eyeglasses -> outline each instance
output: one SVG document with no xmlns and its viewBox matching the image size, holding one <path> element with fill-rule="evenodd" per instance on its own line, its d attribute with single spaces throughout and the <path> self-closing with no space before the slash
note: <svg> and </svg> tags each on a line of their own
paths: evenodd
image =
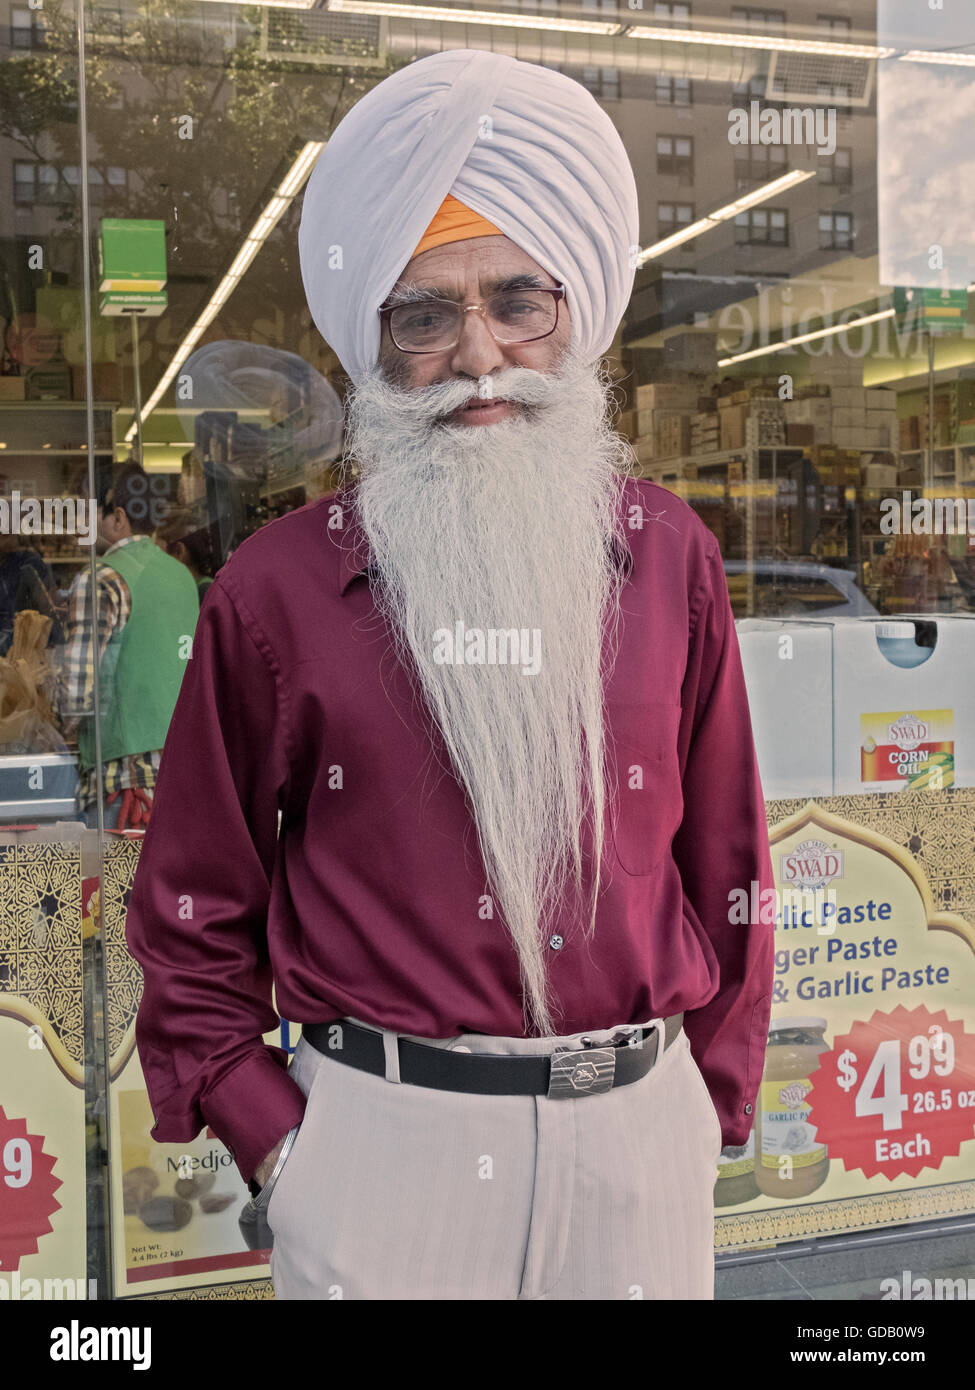
<svg viewBox="0 0 975 1390">
<path fill-rule="evenodd" d="M 438 298 L 419 299 L 379 310 L 380 319 L 388 321 L 391 338 L 397 348 L 408 353 L 435 353 L 455 347 L 460 338 L 466 312 L 474 311 L 483 314 L 489 330 L 497 342 L 504 344 L 521 344 L 545 338 L 554 331 L 558 323 L 559 305 L 566 295 L 565 285 L 560 286 L 503 291 L 490 298 L 485 305 L 464 305 Z"/>
</svg>

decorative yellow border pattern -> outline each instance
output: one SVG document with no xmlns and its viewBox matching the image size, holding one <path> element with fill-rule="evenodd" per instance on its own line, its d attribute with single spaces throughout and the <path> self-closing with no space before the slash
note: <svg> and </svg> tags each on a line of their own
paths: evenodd
<svg viewBox="0 0 975 1390">
<path fill-rule="evenodd" d="M 81 878 L 81 850 L 76 842 L 48 841 L 0 845 L 0 1015 L 19 1019 L 29 1027 L 37 1027 L 57 1067 L 74 1086 L 84 1088 L 84 1045 Z"/>
<path fill-rule="evenodd" d="M 102 880 L 102 926 L 105 949 L 107 997 L 106 1002 L 106 1024 L 108 1040 L 110 1078 L 113 1082 L 124 1068 L 135 1046 L 135 1021 L 143 989 L 142 969 L 128 951 L 125 934 L 126 912 L 143 840 L 111 837 L 106 840 Z"/>
</svg>

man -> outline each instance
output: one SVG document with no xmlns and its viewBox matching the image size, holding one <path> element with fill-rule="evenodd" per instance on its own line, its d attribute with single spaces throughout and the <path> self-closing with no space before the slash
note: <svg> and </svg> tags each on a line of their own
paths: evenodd
<svg viewBox="0 0 975 1390">
<path fill-rule="evenodd" d="M 201 603 L 207 588 L 212 584 L 212 576 L 207 574 L 213 563 L 212 547 L 209 529 L 199 526 L 191 510 L 186 508 L 175 507 L 170 510 L 163 523 L 154 531 L 154 541 L 167 553 L 184 565 L 191 573 L 197 588 L 198 598 Z"/>
<path fill-rule="evenodd" d="M 347 453 L 359 472 L 339 493 L 273 522 L 241 545 L 207 593 L 129 908 L 128 941 L 146 976 L 136 1034 L 161 1142 L 190 1140 L 205 1123 L 229 1144 L 275 1236 L 270 1268 L 279 1298 L 708 1298 L 713 1296 L 713 1183 L 721 1145 L 746 1142 L 763 1063 L 771 995 L 772 927 L 729 925 L 729 894 L 743 885 L 772 886 L 769 848 L 737 643 L 717 543 L 689 508 L 661 488 L 622 478 L 627 448 L 610 427 L 599 357 L 611 344 L 632 286 L 637 217 L 634 177 L 613 125 L 586 91 L 565 76 L 499 55 L 465 50 L 434 55 L 395 74 L 362 99 L 335 132 L 307 186 L 299 238 L 311 313 L 352 379 Z M 304 1025 L 291 1069 L 262 1036 L 275 1025 L 271 983 L 281 1015 Z"/>
<path fill-rule="evenodd" d="M 68 735 L 78 730 L 79 810 L 90 828 L 97 824 L 98 771 L 93 720 L 95 660 L 99 660 L 100 696 L 102 709 L 101 750 L 106 829 L 143 828 L 148 822 L 163 744 L 176 702 L 199 611 L 195 582 L 187 569 L 153 543 L 148 477 L 138 464 L 128 463 L 103 485 L 98 498 L 97 555 L 97 649 L 88 569 L 81 570 L 71 589 L 61 681 L 60 712 Z"/>
</svg>

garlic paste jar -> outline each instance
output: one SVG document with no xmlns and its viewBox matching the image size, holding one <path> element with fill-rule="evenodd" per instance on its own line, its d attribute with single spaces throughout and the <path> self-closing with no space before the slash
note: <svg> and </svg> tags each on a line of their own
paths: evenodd
<svg viewBox="0 0 975 1390">
<path fill-rule="evenodd" d="M 714 1206 L 719 1207 L 735 1205 L 748 1201 L 760 1195 L 755 1176 L 755 1133 L 754 1126 L 743 1146 L 727 1146 L 723 1148 L 718 1160 L 717 1177 L 714 1192 Z"/>
<path fill-rule="evenodd" d="M 797 1017 L 776 1020 L 770 1024 L 764 1072 L 760 1088 L 755 1127 L 756 1181 L 761 1192 L 778 1200 L 801 1198 L 822 1186 L 830 1169 L 827 1145 L 817 1142 L 815 1125 L 809 1123 L 810 1106 L 805 1097 L 811 1088 L 811 1075 L 818 1069 L 820 1053 L 829 1049 L 825 1037 L 826 1020 L 821 1018 Z"/>
</svg>

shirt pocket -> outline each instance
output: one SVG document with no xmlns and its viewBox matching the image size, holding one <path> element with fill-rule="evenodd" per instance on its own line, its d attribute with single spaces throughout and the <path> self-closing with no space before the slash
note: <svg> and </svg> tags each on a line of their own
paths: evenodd
<svg viewBox="0 0 975 1390">
<path fill-rule="evenodd" d="M 607 702 L 608 737 L 611 741 L 609 753 L 616 780 L 616 795 L 610 812 L 616 857 L 628 874 L 639 876 L 650 874 L 663 858 L 680 823 L 683 809 L 677 742 L 682 709 L 679 705 L 662 702 Z"/>
</svg>

